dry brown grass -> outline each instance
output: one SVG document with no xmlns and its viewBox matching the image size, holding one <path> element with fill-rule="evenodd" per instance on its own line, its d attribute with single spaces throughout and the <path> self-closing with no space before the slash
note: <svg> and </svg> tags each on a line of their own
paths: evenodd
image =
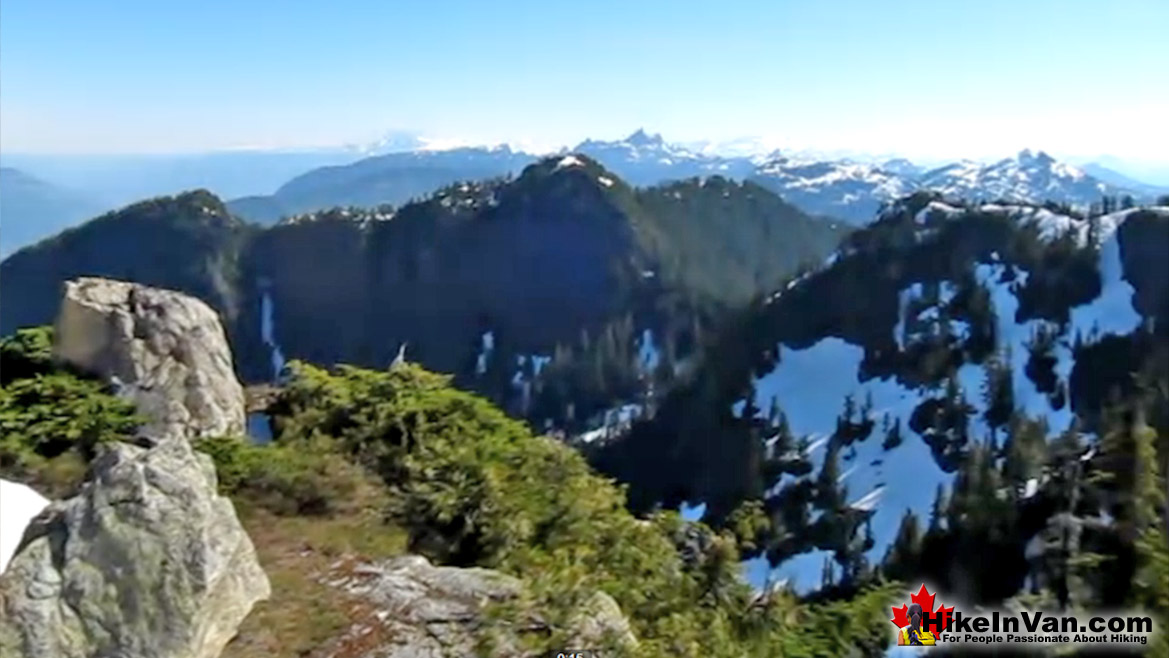
<svg viewBox="0 0 1169 658">
<path fill-rule="evenodd" d="M 363 603 L 339 589 L 322 583 L 326 575 L 333 577 L 360 561 L 389 557 L 405 552 L 406 536 L 398 528 L 387 526 L 373 510 L 330 517 L 279 516 L 237 501 L 237 511 L 255 546 L 261 563 L 271 582 L 272 594 L 268 601 L 257 604 L 223 654 L 223 658 L 300 658 L 321 656 L 328 645 L 328 655 L 337 656 L 338 642 L 354 624 L 372 614 Z"/>
</svg>

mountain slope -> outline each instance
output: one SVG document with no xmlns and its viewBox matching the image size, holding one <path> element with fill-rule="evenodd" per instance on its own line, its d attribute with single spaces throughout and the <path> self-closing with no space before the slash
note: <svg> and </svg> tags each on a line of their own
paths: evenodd
<svg viewBox="0 0 1169 658">
<path fill-rule="evenodd" d="M 917 189 L 918 185 L 912 177 L 885 169 L 881 166 L 840 161 L 799 160 L 777 155 L 755 169 L 751 179 L 808 212 L 841 218 L 853 224 L 863 224 L 869 222 L 884 203 L 903 196 Z M 906 166 L 895 163 L 894 167 L 904 171 Z"/>
<path fill-rule="evenodd" d="M 17 169 L 5 167 L 0 169 L 0 258 L 99 213 L 101 209 L 99 203 L 78 192 L 62 188 L 39 179 Z"/>
<path fill-rule="evenodd" d="M 760 188 L 713 178 L 638 192 L 585 156 L 562 156 L 530 165 L 517 180 L 457 184 L 390 214 L 324 212 L 280 224 L 258 237 L 248 262 L 248 280 L 262 281 L 273 311 L 271 321 L 283 354 L 322 363 L 348 362 L 383 366 L 406 344 L 408 357 L 457 376 L 460 384 L 485 393 L 518 413 L 569 426 L 643 386 L 637 352 L 654 341 L 677 359 L 693 348 L 695 323 L 707 323 L 725 307 L 741 303 L 778 282 L 800 264 L 827 252 L 843 233 L 843 228 L 807 217 Z M 331 264 L 327 271 L 303 266 L 312 258 Z M 260 327 L 262 318 L 255 314 L 244 322 Z M 599 378 L 589 364 L 609 372 Z"/>
<path fill-rule="evenodd" d="M 363 156 L 359 150 L 343 148 L 324 148 L 299 150 L 238 149 L 204 153 L 145 154 L 40 154 L 4 153 L 4 163 L 51 180 L 100 201 L 103 208 L 119 207 L 141 199 L 177 194 L 190 189 L 207 189 L 226 199 L 248 195 L 269 194 L 291 178 L 317 168 L 354 162 Z"/>
<path fill-rule="evenodd" d="M 1086 173 L 1107 184 L 1120 188 L 1133 191 L 1142 195 L 1155 196 L 1169 194 L 1169 187 L 1149 184 L 1139 181 L 1098 163 L 1087 163 L 1080 168 Z"/>
<path fill-rule="evenodd" d="M 230 321 L 240 309 L 236 276 L 241 251 L 250 229 L 229 214 L 220 200 L 204 190 L 180 195 L 143 201 L 92 220 L 20 251 L 0 263 L 0 334 L 7 335 L 19 327 L 49 324 L 53 321 L 63 282 L 79 276 L 89 275 L 128 280 L 187 292 L 208 302 Z"/>
<path fill-rule="evenodd" d="M 283 217 L 339 206 L 354 206 L 365 207 L 386 204 L 397 205 L 426 195 L 439 188 L 461 180 L 474 180 L 514 174 L 534 160 L 534 156 L 513 151 L 507 147 L 493 148 L 459 148 L 442 151 L 418 151 L 398 152 L 366 158 L 353 163 L 314 169 L 288 181 L 269 197 L 246 197 L 230 201 L 228 205 L 234 213 L 252 221 L 271 223 Z"/>
<path fill-rule="evenodd" d="M 818 582 L 825 558 L 838 561 L 841 570 L 878 562 L 895 537 L 907 508 L 926 519 L 939 485 L 949 486 L 979 441 L 1006 441 L 1027 418 L 1045 423 L 1040 434 L 1055 438 L 1076 427 L 1096 432 L 1105 403 L 1135 395 L 1134 376 L 1169 348 L 1169 280 L 1162 262 L 1169 249 L 1169 208 L 1134 209 L 1086 220 L 1028 206 L 952 206 L 919 194 L 891 208 L 876 224 L 849 237 L 837 256 L 734 321 L 707 353 L 697 374 L 660 404 L 656 418 L 593 454 L 603 471 L 629 483 L 635 507 L 703 501 L 715 520 L 744 500 L 761 499 L 776 524 L 766 552 L 781 565 L 778 575 L 806 588 Z M 765 561 L 750 564 L 760 582 L 767 570 Z M 651 459 L 661 467 L 649 471 L 633 466 Z"/>
<path fill-rule="evenodd" d="M 1050 200 L 1077 206 L 1085 206 L 1099 201 L 1102 196 L 1119 196 L 1129 192 L 1094 178 L 1079 168 L 1057 161 L 1046 153 L 1023 150 L 1016 157 L 1004 159 L 988 165 L 966 162 L 952 164 L 924 173 L 919 180 L 921 188 L 938 191 L 949 197 L 986 200 L 1002 200 L 1040 203 Z"/>
<path fill-rule="evenodd" d="M 269 380 L 287 357 L 328 365 L 341 362 L 383 367 L 405 347 L 408 358 L 456 375 L 460 385 L 482 392 L 520 414 L 571 426 L 582 422 L 595 411 L 643 390 L 647 376 L 664 384 L 669 372 L 649 373 L 646 354 L 660 346 L 660 363 L 671 366 L 694 350 L 698 334 L 720 314 L 773 287 L 802 264 L 821 260 L 846 232 L 842 226 L 807 216 L 760 187 L 715 177 L 637 191 L 584 155 L 549 158 L 527 167 L 519 178 L 455 184 L 404 207 L 342 208 L 296 216 L 264 230 L 228 218 L 216 199 L 190 195 L 132 206 L 3 262 L 4 330 L 51 321 L 51 295 L 64 279 L 84 273 L 126 278 L 190 292 L 213 304 L 226 318 L 241 372 L 250 380 Z M 178 251 L 193 240 L 202 246 L 185 255 Z"/>
</svg>

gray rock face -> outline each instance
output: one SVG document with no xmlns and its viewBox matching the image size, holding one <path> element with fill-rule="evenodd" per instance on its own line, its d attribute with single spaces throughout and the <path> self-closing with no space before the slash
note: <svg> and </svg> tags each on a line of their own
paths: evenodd
<svg viewBox="0 0 1169 658">
<path fill-rule="evenodd" d="M 257 560 L 253 545 L 239 523 L 229 500 L 218 495 L 214 466 L 206 455 L 196 453 L 186 441 L 170 440 L 148 449 L 117 443 L 97 458 L 92 465 L 93 478 L 77 497 L 50 505 L 27 529 L 22 546 L 0 578 L 0 656 L 34 658 L 213 658 L 219 655 L 255 602 L 270 596 L 269 583 Z"/>
<path fill-rule="evenodd" d="M 492 570 L 476 568 L 435 567 L 424 557 L 412 555 L 373 564 L 358 565 L 330 583 L 365 601 L 373 611 L 369 618 L 357 621 L 344 636 L 325 649 L 322 655 L 334 658 L 477 658 L 485 654 L 477 638 L 484 625 L 487 605 L 521 595 L 522 585 L 519 580 Z M 580 618 L 574 621 L 571 634 L 576 649 L 596 648 L 604 641 L 614 639 L 629 645 L 637 644 L 615 600 L 598 592 L 582 610 Z M 530 653 L 520 648 L 518 633 L 545 630 L 545 625 L 537 618 L 526 622 L 513 620 L 513 633 L 500 637 L 490 655 L 500 658 L 529 657 Z"/>
<path fill-rule="evenodd" d="M 66 283 L 64 297 L 55 328 L 54 355 L 57 359 L 110 380 L 125 398 L 131 399 L 148 422 L 140 431 L 144 436 L 159 440 L 170 437 L 190 438 L 214 435 L 243 435 L 245 429 L 244 392 L 233 370 L 232 356 L 219 317 L 207 304 L 183 294 L 126 282 L 97 278 L 80 278 Z"/>
</svg>

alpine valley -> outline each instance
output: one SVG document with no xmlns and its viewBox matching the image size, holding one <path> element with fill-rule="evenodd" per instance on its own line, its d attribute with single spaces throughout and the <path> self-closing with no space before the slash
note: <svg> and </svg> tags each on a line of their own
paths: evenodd
<svg viewBox="0 0 1169 658">
<path fill-rule="evenodd" d="M 313 557 L 314 577 L 398 611 L 395 595 L 425 590 L 455 611 L 441 623 L 471 625 L 459 587 L 520 606 L 538 601 L 536 621 L 510 624 L 508 633 L 546 632 L 541 649 L 580 626 L 580 606 L 589 601 L 607 637 L 634 655 L 774 655 L 774 625 L 804 634 L 783 656 L 884 655 L 888 641 L 888 593 L 902 584 L 926 582 L 972 605 L 1077 610 L 1139 606 L 1169 624 L 1166 486 L 1169 458 L 1169 201 L 1150 186 L 1126 186 L 1030 150 L 990 164 L 962 162 L 926 169 L 904 160 L 870 162 L 686 148 L 640 130 L 622 141 L 591 141 L 540 157 L 507 147 L 397 150 L 310 169 L 275 190 L 227 200 L 204 188 L 138 201 L 24 247 L 0 262 L 0 327 L 5 367 L 0 423 L 23 431 L 43 406 L 29 390 L 68 375 L 47 370 L 45 324 L 65 328 L 61 292 L 93 326 L 125 327 L 93 316 L 112 296 L 70 301 L 82 288 L 108 292 L 153 322 L 203 318 L 191 341 L 215 333 L 204 316 L 219 315 L 227 345 L 215 344 L 220 379 L 233 368 L 253 399 L 253 444 L 202 437 L 242 515 L 276 591 L 303 591 L 304 518 L 328 517 L 343 537 L 349 507 L 368 504 L 400 524 L 414 558 L 344 572 L 354 547 Z M 382 635 L 343 624 L 279 655 L 476 655 L 465 653 L 343 653 L 364 637 L 448 642 L 452 635 L 405 626 Z M 20 448 L 41 458 L 12 459 L 16 439 L 0 439 L 0 469 L 38 483 L 63 471 L 33 467 L 60 454 L 40 426 Z M 154 364 L 188 363 L 192 347 L 126 331 L 130 354 L 93 361 L 113 370 L 145 352 Z M 245 623 L 225 656 L 269 655 L 264 634 Z M 275 597 L 264 621 L 317 603 Z M 129 423 L 119 408 L 102 406 L 91 415 Z M 266 552 L 281 532 L 294 538 L 281 553 Z M 118 379 L 111 390 L 124 397 L 144 393 Z M 266 456 L 299 474 L 289 486 Z M 569 601 L 557 587 L 586 583 Z M 380 520 L 361 517 L 359 539 Z M 97 339 L 74 353 L 99 354 Z"/>
</svg>

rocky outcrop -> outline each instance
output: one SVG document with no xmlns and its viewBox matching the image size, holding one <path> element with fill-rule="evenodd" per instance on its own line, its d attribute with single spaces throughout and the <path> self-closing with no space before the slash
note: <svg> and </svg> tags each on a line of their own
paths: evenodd
<svg viewBox="0 0 1169 658">
<path fill-rule="evenodd" d="M 258 563 L 252 543 L 240 525 L 229 500 L 218 495 L 215 469 L 208 456 L 195 452 L 187 441 L 169 440 L 149 449 L 125 444 L 112 445 L 92 463 L 92 476 L 77 497 L 51 505 L 29 525 L 22 546 L 0 578 L 0 655 L 33 658 L 151 657 L 155 658 L 213 658 L 219 655 L 255 602 L 270 596 L 269 582 Z"/>
<path fill-rule="evenodd" d="M 80 278 L 67 282 L 55 330 L 54 357 L 75 367 L 110 380 L 122 396 L 132 400 L 147 421 L 140 434 L 156 440 L 171 437 L 191 438 L 212 435 L 243 435 L 245 427 L 244 394 L 233 368 L 232 357 L 219 317 L 207 304 L 181 293 L 120 281 L 98 278 Z"/>
<path fill-rule="evenodd" d="M 342 589 L 366 603 L 371 613 L 364 619 L 356 621 L 346 634 L 324 650 L 321 655 L 330 658 L 468 658 L 488 655 L 503 658 L 527 657 L 532 655 L 521 648 L 520 635 L 527 632 L 547 632 L 547 626 L 539 619 L 512 620 L 509 633 L 495 634 L 490 651 L 481 644 L 488 606 L 515 598 L 522 593 L 522 583 L 513 577 L 487 569 L 434 566 L 425 557 L 410 555 L 375 564 L 347 565 L 329 580 L 329 584 Z M 570 642 L 578 649 L 599 647 L 614 642 L 633 646 L 636 641 L 616 601 L 599 591 L 582 607 L 581 614 L 571 622 Z"/>
</svg>

